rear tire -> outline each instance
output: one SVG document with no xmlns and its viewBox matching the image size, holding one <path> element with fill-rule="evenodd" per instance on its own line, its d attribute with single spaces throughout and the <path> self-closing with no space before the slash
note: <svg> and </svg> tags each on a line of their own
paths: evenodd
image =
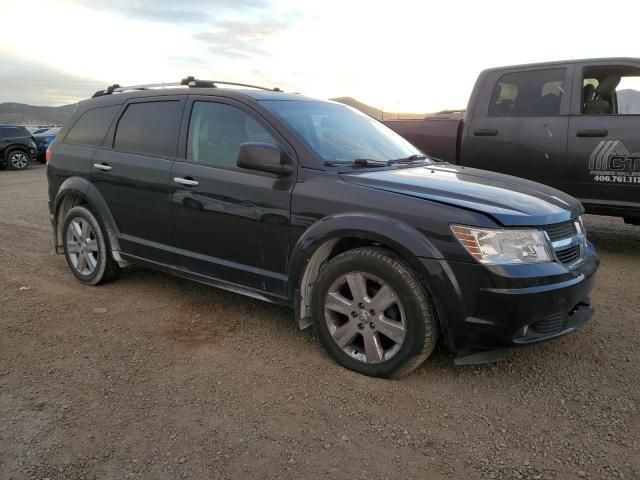
<svg viewBox="0 0 640 480">
<path fill-rule="evenodd" d="M 335 257 L 322 268 L 313 288 L 311 301 L 313 323 L 320 341 L 329 354 L 342 366 L 369 376 L 391 378 L 403 376 L 418 367 L 432 352 L 437 342 L 439 329 L 429 296 L 418 277 L 408 265 L 392 251 L 376 247 L 365 247 L 350 250 Z"/>
<path fill-rule="evenodd" d="M 112 257 L 108 240 L 101 225 L 91 211 L 83 206 L 77 206 L 70 209 L 65 216 L 62 233 L 64 252 L 67 263 L 73 274 L 83 283 L 89 285 L 99 285 L 115 278 L 119 272 L 119 266 Z"/>
<path fill-rule="evenodd" d="M 6 162 L 9 169 L 16 170 L 22 170 L 26 169 L 31 161 L 31 159 L 28 153 L 22 150 L 18 149 L 14 149 L 9 151 L 6 157 Z"/>
</svg>

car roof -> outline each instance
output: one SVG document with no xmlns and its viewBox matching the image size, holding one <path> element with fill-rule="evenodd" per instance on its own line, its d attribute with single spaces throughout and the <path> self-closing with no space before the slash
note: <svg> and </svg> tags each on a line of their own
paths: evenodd
<svg viewBox="0 0 640 480">
<path fill-rule="evenodd" d="M 552 61 L 535 63 L 511 65 L 496 67 L 492 67 L 484 70 L 484 72 L 488 72 L 531 67 L 558 66 L 570 64 L 587 63 L 600 63 L 623 62 L 631 62 L 640 63 L 640 57 L 610 57 L 608 58 L 595 58 L 579 59 L 556 61 Z"/>
</svg>

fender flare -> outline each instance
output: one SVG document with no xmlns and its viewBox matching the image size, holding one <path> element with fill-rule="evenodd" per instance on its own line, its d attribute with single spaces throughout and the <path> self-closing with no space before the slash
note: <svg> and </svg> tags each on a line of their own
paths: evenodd
<svg viewBox="0 0 640 480">
<path fill-rule="evenodd" d="M 422 275 L 428 274 L 417 258 L 422 257 L 437 259 L 443 259 L 442 255 L 432 242 L 414 227 L 391 217 L 369 213 L 351 212 L 325 217 L 319 220 L 309 227 L 299 238 L 294 246 L 289 265 L 289 293 L 300 327 L 304 328 L 309 325 L 305 318 L 307 292 L 301 292 L 301 283 L 304 277 L 306 283 L 306 271 L 310 261 L 323 245 L 333 246 L 337 241 L 343 238 L 357 238 L 378 243 L 392 249 L 411 264 Z M 320 265 L 311 262 L 314 268 L 319 269 Z"/>
<path fill-rule="evenodd" d="M 119 231 L 109 208 L 100 191 L 87 179 L 83 177 L 74 176 L 68 178 L 62 183 L 54 200 L 53 217 L 55 237 L 55 246 L 57 252 L 61 241 L 61 232 L 59 232 L 59 223 L 62 219 L 59 218 L 60 207 L 64 199 L 70 194 L 77 195 L 83 198 L 89 205 L 92 210 L 98 215 L 98 219 L 102 224 L 108 237 L 114 259 L 120 264 L 124 263 L 120 255 L 120 247 L 118 239 Z"/>
</svg>

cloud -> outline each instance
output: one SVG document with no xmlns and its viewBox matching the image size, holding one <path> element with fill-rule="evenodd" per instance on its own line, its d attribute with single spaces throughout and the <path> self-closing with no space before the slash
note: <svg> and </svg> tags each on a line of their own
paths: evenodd
<svg viewBox="0 0 640 480">
<path fill-rule="evenodd" d="M 180 24 L 184 23 L 199 24 L 206 23 L 216 19 L 221 14 L 225 14 L 231 11 L 237 13 L 262 10 L 269 7 L 269 0 L 93 0 L 89 2 L 82 0 L 64 0 L 69 3 L 77 4 L 93 10 L 107 11 L 112 14 L 119 14 L 130 18 L 148 21 L 161 22 Z"/>
<path fill-rule="evenodd" d="M 260 22 L 252 22 L 248 23 L 235 21 L 222 22 L 214 25 L 210 31 L 198 33 L 193 37 L 205 44 L 211 53 L 221 57 L 238 58 L 245 59 L 258 56 L 271 57 L 270 52 L 261 46 L 271 37 L 288 29 L 289 22 L 267 19 Z"/>
<path fill-rule="evenodd" d="M 0 52 L 0 86 L 0 102 L 13 102 L 40 105 L 59 105 L 73 103 L 89 97 L 97 90 L 104 89 L 108 82 L 102 82 L 68 74 L 42 64 L 26 61 L 13 56 Z"/>
</svg>

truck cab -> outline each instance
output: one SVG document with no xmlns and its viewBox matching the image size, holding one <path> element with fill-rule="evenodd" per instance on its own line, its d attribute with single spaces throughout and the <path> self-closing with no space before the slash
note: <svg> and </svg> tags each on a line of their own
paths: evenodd
<svg viewBox="0 0 640 480">
<path fill-rule="evenodd" d="M 526 178 L 555 187 L 579 199 L 589 213 L 622 216 L 630 223 L 640 224 L 640 59 L 628 58 L 579 60 L 494 68 L 483 71 L 479 76 L 468 104 L 464 118 L 458 123 L 436 117 L 423 120 L 422 143 L 416 142 L 416 137 L 410 139 L 422 150 L 451 162 Z M 439 145 L 426 131 L 433 131 L 437 127 L 441 130 L 446 126 L 450 134 L 442 136 Z M 388 121 L 388 126 L 405 136 L 408 127 Z"/>
</svg>

